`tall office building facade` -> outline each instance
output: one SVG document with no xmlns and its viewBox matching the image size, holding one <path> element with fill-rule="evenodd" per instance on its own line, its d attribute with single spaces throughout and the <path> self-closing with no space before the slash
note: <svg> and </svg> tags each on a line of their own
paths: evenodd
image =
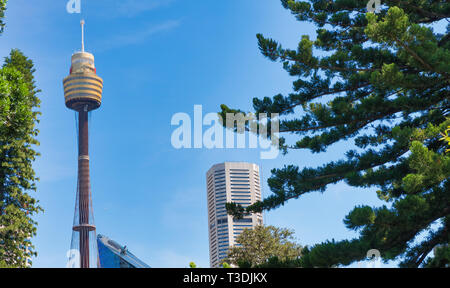
<svg viewBox="0 0 450 288">
<path fill-rule="evenodd" d="M 226 163 L 216 164 L 206 174 L 207 190 L 208 214 L 209 233 L 210 267 L 219 267 L 227 256 L 227 252 L 231 246 L 239 246 L 236 242 L 236 238 L 242 233 L 244 229 L 251 229 L 256 226 L 263 224 L 263 218 L 261 213 L 255 213 L 238 220 L 227 214 L 225 206 L 226 202 L 234 202 L 240 204 L 245 207 L 261 200 L 260 170 L 258 165 L 250 163 L 238 162 L 224 162 Z"/>
</svg>

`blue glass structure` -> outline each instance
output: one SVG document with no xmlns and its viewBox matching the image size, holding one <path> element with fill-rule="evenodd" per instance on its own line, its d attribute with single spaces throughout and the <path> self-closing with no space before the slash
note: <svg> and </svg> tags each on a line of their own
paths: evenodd
<svg viewBox="0 0 450 288">
<path fill-rule="evenodd" d="M 127 250 L 126 246 L 122 246 L 116 242 L 104 236 L 99 234 L 97 237 L 99 264 L 99 268 L 150 268 L 150 267 Z"/>
</svg>

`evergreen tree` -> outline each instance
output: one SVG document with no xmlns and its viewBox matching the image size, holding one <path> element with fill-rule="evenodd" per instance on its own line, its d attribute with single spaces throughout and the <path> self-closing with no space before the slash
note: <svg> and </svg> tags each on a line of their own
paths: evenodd
<svg viewBox="0 0 450 288">
<path fill-rule="evenodd" d="M 317 0 L 303 1 L 281 0 L 283 7 L 291 11 L 298 20 L 312 22 L 318 27 L 315 41 L 303 35 L 296 50 L 288 49 L 272 39 L 257 35 L 260 50 L 269 60 L 281 62 L 284 69 L 295 78 L 292 94 L 253 99 L 255 113 L 280 113 L 280 135 L 295 135 L 299 138 L 291 144 L 285 136 L 280 138 L 280 146 L 284 153 L 299 149 L 308 149 L 314 153 L 326 152 L 334 143 L 346 141 L 356 146 L 347 151 L 344 159 L 337 159 L 317 168 L 302 168 L 294 164 L 273 170 L 268 184 L 273 194 L 262 201 L 245 208 L 233 203 L 226 204 L 230 214 L 240 217 L 246 213 L 274 209 L 307 193 L 325 192 L 328 185 L 343 181 L 354 187 L 377 188 L 378 197 L 388 203 L 381 207 L 356 206 L 343 220 L 348 229 L 359 231 L 359 238 L 341 241 L 328 241 L 304 249 L 301 267 L 330 267 L 336 265 L 348 265 L 355 261 L 364 260 L 369 249 L 379 249 L 384 260 L 401 259 L 403 267 L 423 267 L 426 258 L 435 247 L 440 247 L 440 255 L 448 255 L 450 235 L 450 159 L 445 153 L 446 143 L 440 140 L 440 135 L 450 124 L 448 116 L 450 108 L 449 86 L 450 78 L 450 25 L 445 35 L 434 32 L 432 26 L 438 22 L 447 24 L 450 16 L 450 1 L 415 0 L 409 1 L 383 0 L 380 12 L 376 14 L 366 12 L 367 0 Z M 221 114 L 242 112 L 222 105 Z M 417 236 L 423 232 L 428 234 L 425 238 Z"/>
<path fill-rule="evenodd" d="M 19 50 L 12 50 L 10 56 L 6 58 L 3 66 L 0 70 L 0 267 L 27 267 L 26 258 L 37 254 L 29 239 L 36 234 L 36 223 L 31 217 L 41 210 L 37 202 L 29 193 L 36 190 L 36 181 L 38 180 L 32 167 L 32 163 L 39 154 L 32 147 L 39 144 L 35 137 L 39 132 L 35 127 L 39 113 L 37 109 L 40 102 L 36 95 L 40 91 L 35 88 L 33 75 L 34 71 L 33 62 L 25 57 Z M 4 5 L 5 1 L 0 1 L 0 12 Z"/>
</svg>

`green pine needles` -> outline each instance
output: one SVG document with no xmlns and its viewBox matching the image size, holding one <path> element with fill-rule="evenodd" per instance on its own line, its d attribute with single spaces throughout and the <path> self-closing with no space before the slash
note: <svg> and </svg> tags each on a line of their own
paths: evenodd
<svg viewBox="0 0 450 288">
<path fill-rule="evenodd" d="M 254 113 L 279 113 L 282 118 L 280 125 L 280 136 L 289 135 L 280 139 L 281 149 L 286 153 L 301 149 L 307 149 L 314 153 L 325 153 L 333 144 L 344 141 L 355 145 L 348 150 L 344 159 L 337 159 L 317 168 L 302 168 L 295 164 L 272 170 L 268 184 L 273 194 L 262 201 L 245 208 L 233 203 L 227 203 L 228 212 L 238 217 L 247 213 L 278 208 L 290 200 L 299 198 L 306 193 L 326 191 L 328 185 L 343 181 L 353 187 L 376 188 L 378 197 L 387 203 L 381 207 L 356 206 L 343 220 L 347 228 L 359 232 L 359 238 L 341 241 L 329 241 L 304 248 L 299 267 L 331 267 L 337 265 L 346 265 L 365 259 L 368 249 L 379 249 L 383 260 L 401 260 L 401 267 L 445 266 L 450 263 L 448 244 L 450 240 L 450 156 L 444 152 L 448 147 L 440 134 L 449 126 L 450 40 L 448 25 L 446 34 L 436 33 L 431 27 L 437 23 L 449 25 L 450 3 L 446 1 L 384 1 L 379 14 L 366 13 L 367 1 L 349 0 L 319 0 L 303 1 L 281 0 L 282 5 L 300 21 L 309 21 L 317 26 L 317 39 L 312 40 L 307 36 L 302 37 L 296 49 L 288 49 L 272 39 L 257 34 L 260 52 L 270 60 L 280 62 L 285 70 L 295 78 L 292 94 L 253 99 Z M 241 111 L 222 106 L 222 113 Z M 438 261 L 428 258 L 435 249 Z M 426 236 L 418 237 L 423 232 Z"/>
</svg>

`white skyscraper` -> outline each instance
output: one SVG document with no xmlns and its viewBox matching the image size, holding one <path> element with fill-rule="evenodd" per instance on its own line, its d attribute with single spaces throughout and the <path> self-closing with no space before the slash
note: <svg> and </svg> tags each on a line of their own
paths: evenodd
<svg viewBox="0 0 450 288">
<path fill-rule="evenodd" d="M 206 174 L 207 183 L 208 215 L 209 233 L 210 267 L 218 267 L 222 264 L 222 260 L 226 258 L 229 247 L 236 245 L 236 237 L 241 234 L 244 229 L 251 229 L 255 226 L 263 224 L 263 218 L 261 213 L 256 213 L 239 220 L 234 220 L 232 216 L 228 215 L 224 203 L 233 202 L 240 204 L 245 207 L 256 202 L 261 200 L 260 172 L 257 164 L 238 162 L 224 162 L 226 163 L 216 164 Z"/>
</svg>

